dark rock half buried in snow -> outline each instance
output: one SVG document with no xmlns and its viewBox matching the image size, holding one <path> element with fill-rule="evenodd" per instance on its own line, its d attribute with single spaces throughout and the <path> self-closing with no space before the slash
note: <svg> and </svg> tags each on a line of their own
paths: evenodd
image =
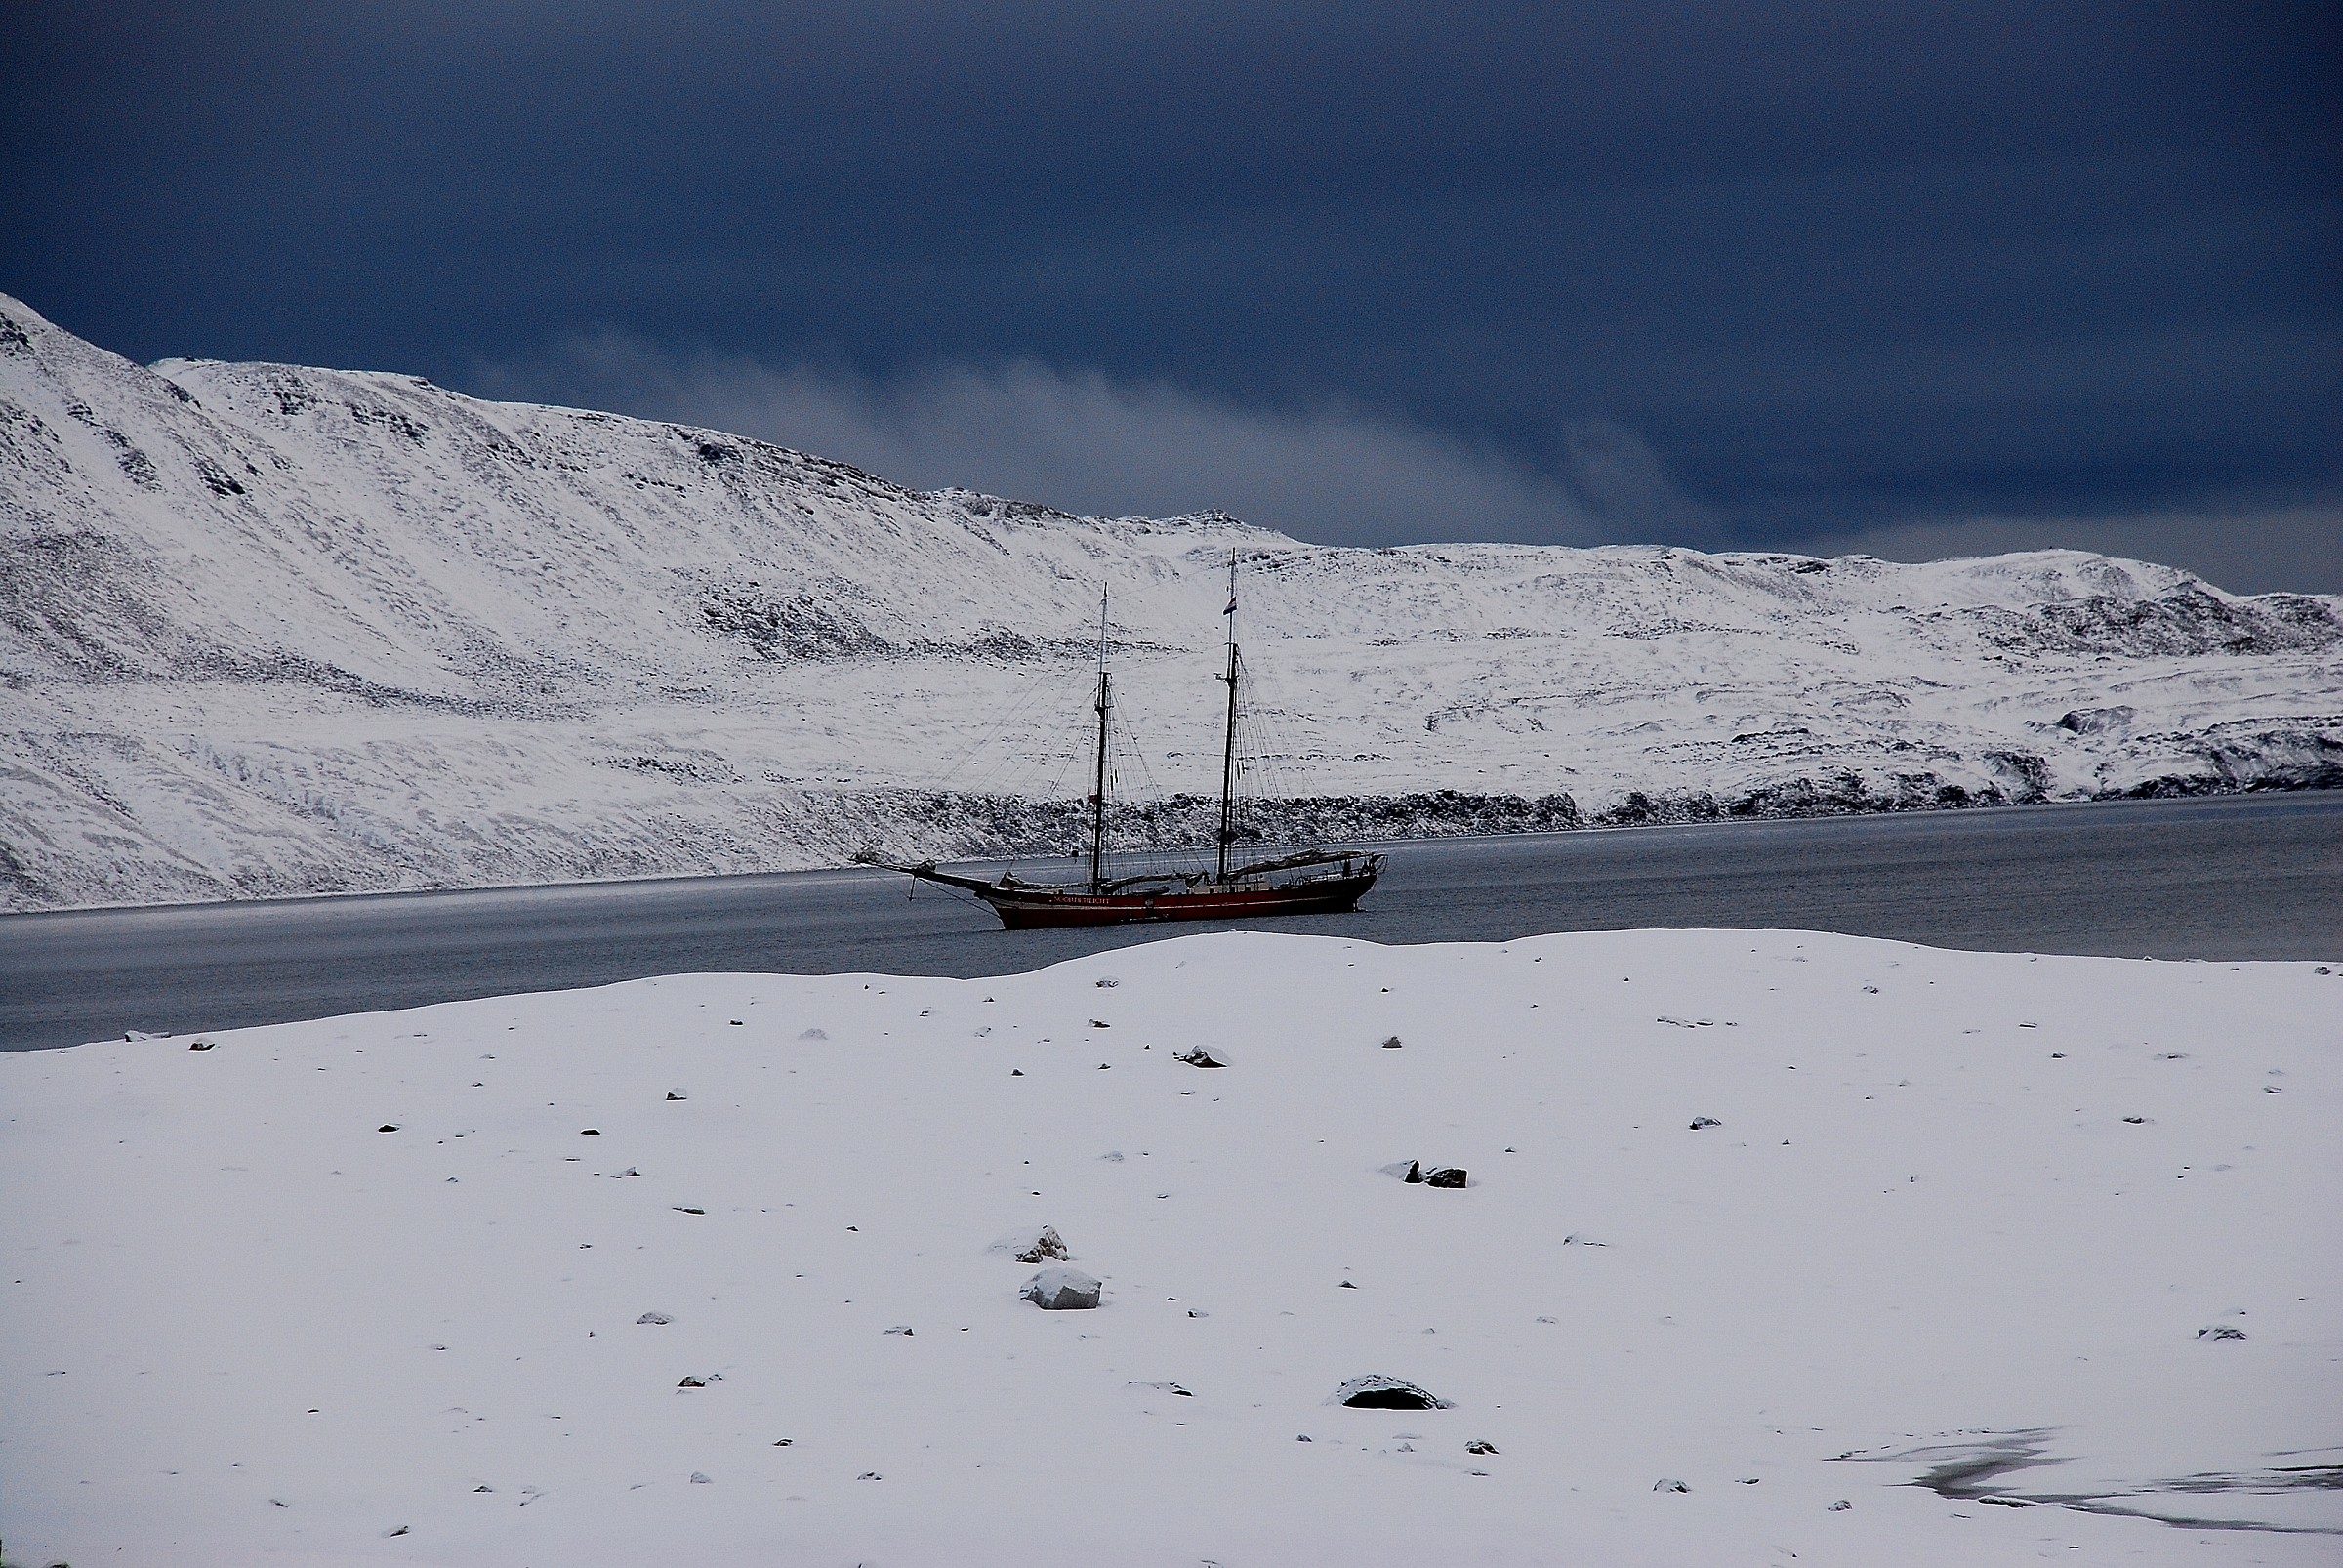
<svg viewBox="0 0 2343 1568">
<path fill-rule="evenodd" d="M 1351 1379 L 1338 1387 L 1327 1402 L 1331 1404 L 1359 1408 L 1422 1410 L 1454 1408 L 1451 1402 L 1441 1399 L 1418 1385 L 1386 1375 L 1371 1374 Z"/>
<path fill-rule="evenodd" d="M 1425 1167 L 1414 1159 L 1381 1166 L 1380 1171 L 1409 1184 L 1420 1184 L 1440 1188 L 1464 1188 L 1468 1183 L 1468 1175 L 1462 1167 Z"/>
<path fill-rule="evenodd" d="M 1218 1068 L 1226 1066 L 1225 1062 L 1216 1058 L 1203 1047 L 1199 1046 L 1188 1051 L 1174 1053 L 1174 1059 L 1199 1068 Z"/>
<path fill-rule="evenodd" d="M 1039 1263 L 1047 1259 L 1070 1259 L 1070 1252 L 1059 1233 L 1051 1225 L 1024 1226 L 1012 1231 L 991 1244 L 987 1252 L 1007 1254 L 1022 1263 Z"/>
<path fill-rule="evenodd" d="M 1096 1308 L 1099 1304 L 1102 1286 L 1099 1280 L 1082 1271 L 1064 1267 L 1050 1267 L 1040 1270 L 1023 1288 L 1020 1296 L 1046 1310 L 1080 1310 Z"/>
</svg>

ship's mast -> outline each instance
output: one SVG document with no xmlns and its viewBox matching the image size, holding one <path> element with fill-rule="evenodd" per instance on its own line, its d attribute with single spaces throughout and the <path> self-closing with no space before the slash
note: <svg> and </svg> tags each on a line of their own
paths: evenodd
<svg viewBox="0 0 2343 1568">
<path fill-rule="evenodd" d="M 1090 797 L 1091 820 L 1089 883 L 1093 893 L 1102 890 L 1108 775 L 1109 722 L 1111 689 L 1107 659 L 1107 593 L 1102 587 L 1099 643 L 1099 670 L 1094 705 L 1097 716 L 1097 727 L 1094 786 Z"/>
<path fill-rule="evenodd" d="M 1219 677 L 1228 687 L 1222 783 L 1215 880 L 1225 883 L 1228 873 L 1229 847 L 1234 835 L 1233 791 L 1236 774 L 1236 741 L 1240 665 L 1236 635 L 1236 552 L 1229 552 L 1229 591 L 1224 615 L 1227 621 L 1227 656 L 1225 673 Z"/>
</svg>

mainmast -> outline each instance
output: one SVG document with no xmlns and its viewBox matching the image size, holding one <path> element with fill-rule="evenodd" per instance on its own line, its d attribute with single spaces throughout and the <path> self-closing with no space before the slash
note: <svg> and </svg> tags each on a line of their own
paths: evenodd
<svg viewBox="0 0 2343 1568">
<path fill-rule="evenodd" d="M 1102 587 L 1099 643 L 1099 671 L 1094 705 L 1097 716 L 1097 728 L 1094 784 L 1090 799 L 1092 820 L 1089 850 L 1089 885 L 1093 893 L 1102 889 L 1104 883 L 1103 870 L 1108 776 L 1109 722 L 1111 689 L 1107 659 L 1107 593 Z"/>
<path fill-rule="evenodd" d="M 1232 549 L 1229 558 L 1229 594 L 1224 615 L 1228 623 L 1226 672 L 1218 678 L 1228 686 L 1222 784 L 1215 881 L 1225 882 L 1228 874 L 1229 846 L 1234 836 L 1233 792 L 1236 774 L 1236 742 L 1240 666 L 1236 635 L 1236 552 Z"/>
</svg>

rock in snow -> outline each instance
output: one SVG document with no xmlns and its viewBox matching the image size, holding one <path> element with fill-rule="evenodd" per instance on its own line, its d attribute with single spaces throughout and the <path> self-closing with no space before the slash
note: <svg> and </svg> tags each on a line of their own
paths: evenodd
<svg viewBox="0 0 2343 1568">
<path fill-rule="evenodd" d="M 1027 1282 L 1020 1295 L 1045 1310 L 1080 1310 L 1095 1308 L 1099 1305 L 1102 1286 L 1098 1279 L 1080 1270 L 1066 1267 L 1043 1268 Z"/>
<path fill-rule="evenodd" d="M 1064 1260 L 1072 1257 L 1059 1233 L 1051 1225 L 1020 1227 L 997 1240 L 988 1248 L 988 1252 L 1007 1254 L 1017 1261 L 1025 1263 L 1038 1263 L 1047 1259 Z"/>
<path fill-rule="evenodd" d="M 1409 1382 L 1382 1374 L 1368 1374 L 1352 1378 L 1341 1384 L 1326 1403 L 1357 1408 L 1421 1410 L 1453 1408 L 1451 1403 Z"/>
<path fill-rule="evenodd" d="M 136 365 L 0 299 L 0 909 L 844 865 L 867 844 L 918 860 L 1071 846 L 1083 805 L 1049 784 L 1069 717 L 1081 713 L 1097 583 L 1114 583 L 1127 656 L 1119 700 L 1165 792 L 1131 814 L 1130 839 L 1202 846 L 1215 829 L 1216 759 L 1182 741 L 1197 722 L 1196 657 L 1218 640 L 1228 552 L 1247 556 L 1247 623 L 1320 800 L 1253 824 L 1280 843 L 1295 819 L 1332 840 L 2331 784 L 2343 778 L 2343 600 L 2303 595 L 2231 596 L 2180 570 L 2065 551 L 1926 564 L 1640 547 L 1443 545 L 1374 551 L 1309 545 L 1211 514 L 1168 520 L 1085 518 L 963 491 L 914 492 L 839 463 L 703 429 L 465 397 L 403 375 L 183 360 Z M 1032 701 L 970 768 L 943 769 L 1022 697 L 1064 687 L 1067 702 Z"/>
<path fill-rule="evenodd" d="M 1424 1167 L 1415 1159 L 1383 1165 L 1380 1171 L 1409 1184 L 1420 1184 L 1435 1188 L 1459 1189 L 1468 1185 L 1468 1173 L 1461 1167 Z"/>
</svg>

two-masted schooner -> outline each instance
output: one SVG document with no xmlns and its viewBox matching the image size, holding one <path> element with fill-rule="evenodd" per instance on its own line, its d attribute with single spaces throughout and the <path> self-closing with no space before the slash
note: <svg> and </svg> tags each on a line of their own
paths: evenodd
<svg viewBox="0 0 2343 1568">
<path fill-rule="evenodd" d="M 1216 678 L 1226 685 L 1226 709 L 1215 866 L 1209 872 L 1161 872 L 1114 878 L 1107 875 L 1108 754 L 1113 689 L 1102 612 L 1098 676 L 1092 704 L 1096 720 L 1096 751 L 1089 807 L 1088 878 L 1077 884 L 1038 884 L 1005 873 L 993 881 L 939 870 L 933 862 L 889 867 L 922 880 L 966 890 L 987 902 L 1008 929 L 1180 920 L 1230 919 L 1349 911 L 1376 882 L 1385 857 L 1362 850 L 1307 848 L 1273 858 L 1231 866 L 1229 857 L 1237 835 L 1238 720 L 1244 670 L 1236 637 L 1236 559 L 1231 553 L 1225 670 Z"/>
</svg>

